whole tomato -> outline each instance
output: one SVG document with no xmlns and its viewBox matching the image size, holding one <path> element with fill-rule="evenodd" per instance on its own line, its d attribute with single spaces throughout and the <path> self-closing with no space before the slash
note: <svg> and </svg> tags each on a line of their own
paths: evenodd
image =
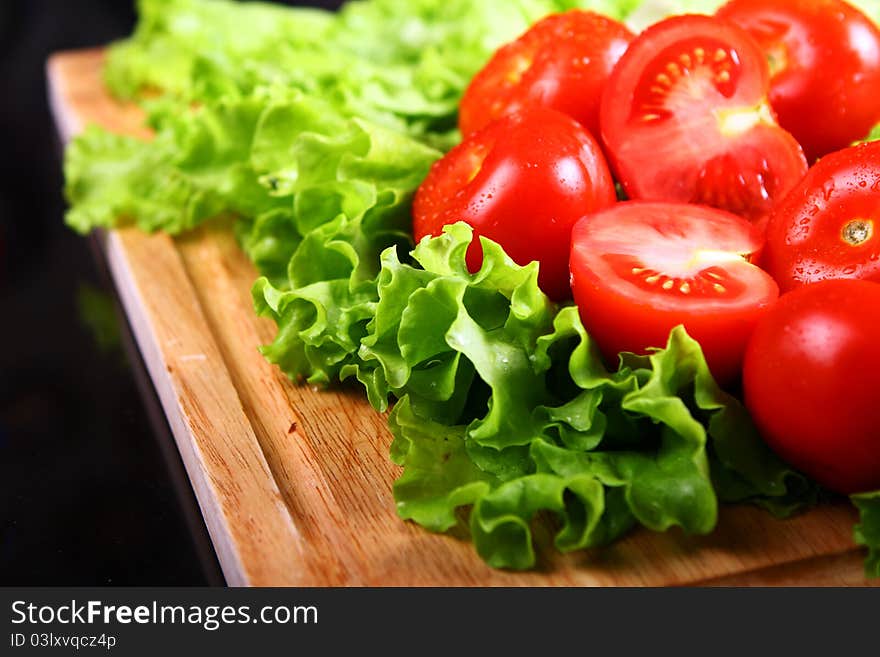
<svg viewBox="0 0 880 657">
<path fill-rule="evenodd" d="M 833 151 L 841 149 L 866 136 L 880 118 L 880 31 L 861 11 L 842 0 L 732 0 L 718 10 L 717 15 L 742 27 L 756 39 L 769 58 L 771 78 L 770 102 L 783 128 L 791 132 L 804 149 L 809 161 Z"/>
<path fill-rule="evenodd" d="M 880 282 L 880 141 L 845 149 L 822 158 L 769 216 L 766 231 L 767 241 L 761 264 L 776 280 L 783 291 L 829 278 L 858 278 Z"/>
<path fill-rule="evenodd" d="M 460 104 L 459 127 L 466 136 L 504 114 L 537 105 L 553 108 L 571 116 L 584 125 L 594 136 L 598 136 L 598 112 L 602 91 L 612 69 L 634 36 L 626 26 L 619 22 L 593 12 L 573 10 L 549 16 L 538 22 L 516 40 L 500 48 L 469 84 Z"/>
<path fill-rule="evenodd" d="M 880 489 L 880 341 L 877 336 L 880 325 L 880 283 L 843 279 L 826 281 L 802 287 L 781 297 L 777 304 L 759 321 L 746 349 L 743 379 L 745 402 L 766 442 L 785 460 L 831 490 L 846 494 Z"/>
<path fill-rule="evenodd" d="M 614 183 L 598 144 L 584 127 L 566 115 L 546 108 L 532 108 L 500 119 L 468 137 L 434 165 L 415 195 L 413 207 L 413 229 L 417 241 L 427 235 L 439 235 L 444 225 L 464 221 L 474 229 L 474 240 L 467 253 L 468 267 L 474 272 L 479 269 L 483 258 L 478 236 L 485 236 L 499 243 L 514 261 L 523 265 L 535 260 L 540 263 L 539 285 L 552 299 L 561 300 L 570 296 L 568 261 L 572 226 L 584 215 L 616 202 Z"/>
</svg>

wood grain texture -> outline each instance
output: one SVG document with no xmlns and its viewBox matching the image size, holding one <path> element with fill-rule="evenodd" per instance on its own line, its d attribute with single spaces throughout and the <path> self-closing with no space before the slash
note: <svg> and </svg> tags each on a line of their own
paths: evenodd
<svg viewBox="0 0 880 657">
<path fill-rule="evenodd" d="M 661 535 L 639 530 L 609 548 L 560 555 L 548 548 L 549 532 L 538 529 L 539 563 L 535 572 L 513 573 L 487 568 L 463 536 L 431 534 L 397 517 L 390 487 L 399 470 L 387 459 L 390 438 L 384 417 L 373 410 L 358 390 L 347 388 L 324 391 L 294 384 L 263 359 L 256 348 L 272 340 L 274 325 L 253 315 L 250 288 L 258 274 L 237 246 L 227 222 L 217 220 L 176 238 L 145 234 L 129 228 L 107 232 L 104 246 L 115 282 L 174 433 L 228 582 L 234 585 L 369 586 L 454 586 L 863 585 L 861 553 L 851 541 L 856 512 L 848 505 L 826 505 L 788 521 L 778 521 L 759 510 L 747 507 L 723 508 L 718 529 L 708 537 L 689 537 L 675 530 Z M 101 50 L 56 54 L 48 64 L 50 95 L 60 132 L 67 139 L 92 121 L 118 132 L 149 138 L 138 109 L 116 103 L 101 89 Z"/>
</svg>

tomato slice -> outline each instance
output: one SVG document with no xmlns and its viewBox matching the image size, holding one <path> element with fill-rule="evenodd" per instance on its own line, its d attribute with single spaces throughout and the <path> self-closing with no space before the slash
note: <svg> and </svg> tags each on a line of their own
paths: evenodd
<svg viewBox="0 0 880 657">
<path fill-rule="evenodd" d="M 570 298 L 568 260 L 572 227 L 584 214 L 609 206 L 616 201 L 614 183 L 600 147 L 586 129 L 570 117 L 553 110 L 537 107 L 503 117 L 468 137 L 434 165 L 417 192 L 413 204 L 413 231 L 417 241 L 427 235 L 439 235 L 446 224 L 464 221 L 474 228 L 474 242 L 467 252 L 468 266 L 474 272 L 480 268 L 483 256 L 477 236 L 481 235 L 498 242 L 515 262 L 524 265 L 532 261 L 540 262 L 539 285 L 554 300 Z"/>
<path fill-rule="evenodd" d="M 603 93 L 600 116 L 601 133 L 613 167 L 629 198 L 699 203 L 731 211 L 754 221 L 762 217 L 804 176 L 807 166 L 802 150 L 791 135 L 779 127 L 768 100 L 769 74 L 764 55 L 745 30 L 709 16 L 679 16 L 662 21 L 643 32 L 630 46 L 615 69 Z"/>
<path fill-rule="evenodd" d="M 505 114 L 536 105 L 553 108 L 574 118 L 597 137 L 599 126 L 599 104 L 603 88 L 614 66 L 634 36 L 626 26 L 619 22 L 593 12 L 578 10 L 569 11 L 549 16 L 536 23 L 518 39 L 500 48 L 468 85 L 460 105 L 459 124 L 462 134 L 468 135 Z"/>
<path fill-rule="evenodd" d="M 771 76 L 770 101 L 783 127 L 791 132 L 805 150 L 809 161 L 826 154 L 846 147 L 867 135 L 880 117 L 880 30 L 860 11 L 842 0 L 732 0 L 718 10 L 717 15 L 746 29 L 759 43 L 769 60 Z"/>
<path fill-rule="evenodd" d="M 761 263 L 776 280 L 783 291 L 827 279 L 855 278 L 880 282 L 880 141 L 845 149 L 822 158 L 808 173 L 804 180 L 784 199 L 769 217 L 767 225 L 767 244 Z"/>
<path fill-rule="evenodd" d="M 586 329 L 597 342 L 606 358 L 612 362 L 621 350 L 645 354 L 650 347 L 664 347 L 671 329 L 680 323 L 701 344 L 710 367 L 718 382 L 730 382 L 737 378 L 748 338 L 761 315 L 778 297 L 778 287 L 769 275 L 749 261 L 762 246 L 763 238 L 759 229 L 740 217 L 723 211 L 699 205 L 654 202 L 628 201 L 583 218 L 573 229 L 570 265 L 574 297 Z"/>
</svg>

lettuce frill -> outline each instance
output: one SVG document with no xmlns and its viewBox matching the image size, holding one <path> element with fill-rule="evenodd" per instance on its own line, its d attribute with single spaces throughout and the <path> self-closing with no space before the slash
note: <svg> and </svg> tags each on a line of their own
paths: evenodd
<svg viewBox="0 0 880 657">
<path fill-rule="evenodd" d="M 609 543 L 636 524 L 661 532 L 676 525 L 689 533 L 706 534 L 715 528 L 719 501 L 752 501 L 784 515 L 814 501 L 815 487 L 774 457 L 759 438 L 741 404 L 714 384 L 698 344 L 679 327 L 672 332 L 667 347 L 648 356 L 622 354 L 616 370 L 608 372 L 572 305 L 557 309 L 537 287 L 537 265 L 522 267 L 512 262 L 496 244 L 483 238 L 484 266 L 471 275 L 463 257 L 473 234 L 466 224 L 455 224 L 437 238 L 423 240 L 412 253 L 413 264 L 401 263 L 394 248 L 384 251 L 378 281 L 378 300 L 358 353 L 358 363 L 345 366 L 340 374 L 358 378 L 379 411 L 396 399 L 389 421 L 394 435 L 392 457 L 404 470 L 393 488 L 400 516 L 440 532 L 457 524 L 463 506 L 469 509 L 469 530 L 479 554 L 492 566 L 519 569 L 534 566 L 533 523 L 537 517 L 547 517 L 558 550 L 569 551 Z"/>
</svg>

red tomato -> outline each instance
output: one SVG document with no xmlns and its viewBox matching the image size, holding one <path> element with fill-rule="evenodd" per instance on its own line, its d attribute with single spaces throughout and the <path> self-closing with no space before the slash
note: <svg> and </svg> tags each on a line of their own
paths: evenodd
<svg viewBox="0 0 880 657">
<path fill-rule="evenodd" d="M 446 224 L 464 221 L 474 228 L 475 238 L 467 254 L 468 267 L 474 272 L 481 266 L 482 253 L 477 236 L 482 235 L 499 243 L 514 261 L 522 265 L 537 260 L 540 264 L 539 285 L 552 299 L 559 300 L 570 297 L 568 263 L 572 225 L 585 214 L 608 206 L 616 201 L 613 181 L 598 144 L 584 128 L 570 117 L 546 108 L 535 108 L 506 116 L 467 138 L 436 163 L 416 193 L 413 206 L 413 227 L 416 241 L 427 235 L 439 235 Z"/>
<path fill-rule="evenodd" d="M 783 127 L 792 133 L 804 149 L 810 161 L 825 154 L 845 147 L 867 135 L 880 117 L 880 32 L 864 14 L 842 0 L 732 0 L 718 10 L 717 15 L 746 29 L 759 43 L 769 58 L 771 75 L 770 101 Z"/>
<path fill-rule="evenodd" d="M 622 351 L 645 353 L 649 347 L 665 347 L 670 330 L 680 323 L 700 343 L 715 378 L 722 383 L 732 382 L 738 376 L 746 343 L 760 315 L 777 299 L 778 289 L 772 278 L 747 259 L 763 245 L 759 229 L 738 216 L 704 206 L 666 203 L 629 201 L 584 218 L 573 228 L 571 262 L 572 289 L 585 327 L 610 362 Z"/>
<path fill-rule="evenodd" d="M 517 40 L 500 48 L 485 67 L 475 76 L 466 91 L 460 105 L 459 126 L 464 136 L 471 133 L 504 114 L 534 105 L 550 107 L 573 117 L 598 137 L 598 111 L 602 90 L 612 69 L 634 36 L 623 24 L 592 12 L 574 10 L 547 17 L 534 25 Z"/>
<path fill-rule="evenodd" d="M 846 494 L 880 488 L 880 342 L 877 331 L 880 324 L 880 285 L 865 281 L 835 280 L 804 287 L 783 296 L 758 324 L 748 345 L 744 366 L 743 381 L 745 402 L 765 440 L 781 457 L 831 490 Z"/>
<path fill-rule="evenodd" d="M 804 284 L 831 278 L 856 278 L 880 281 L 880 141 L 845 149 L 822 158 L 808 173 L 806 177 L 779 205 L 768 218 L 766 247 L 761 264 L 776 280 L 782 290 L 787 291 Z"/>
<path fill-rule="evenodd" d="M 677 16 L 653 25 L 633 41 L 609 79 L 603 94 L 600 117 L 602 137 L 613 166 L 629 198 L 699 203 L 725 209 L 755 221 L 804 176 L 807 166 L 801 149 L 792 136 L 779 127 L 768 102 L 769 75 L 765 57 L 751 37 L 737 26 L 709 16 Z"/>
</svg>

